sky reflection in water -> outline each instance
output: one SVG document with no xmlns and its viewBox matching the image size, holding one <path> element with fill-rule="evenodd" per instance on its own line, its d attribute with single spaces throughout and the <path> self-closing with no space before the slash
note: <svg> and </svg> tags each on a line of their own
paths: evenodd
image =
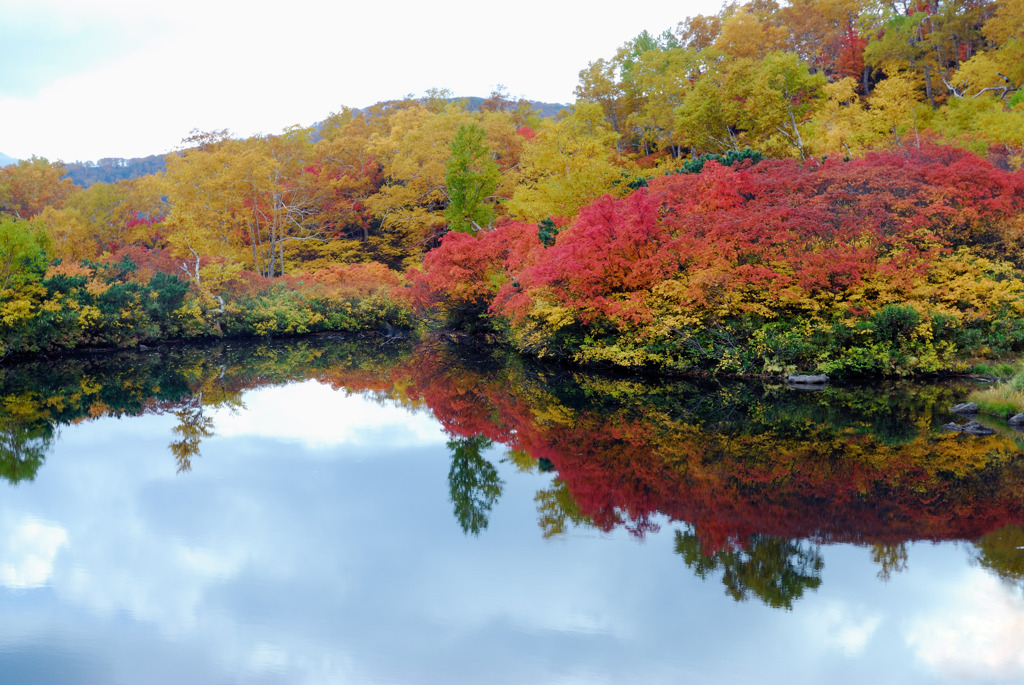
<svg viewBox="0 0 1024 685">
<path fill-rule="evenodd" d="M 426 409 L 415 411 L 308 382 L 244 392 L 242 408 L 213 411 L 215 437 L 206 438 L 188 473 L 179 473 L 168 449 L 176 419 L 170 414 L 100 419 L 64 426 L 34 481 L 3 487 L 0 520 L 0 679 L 20 683 L 673 683 L 686 682 L 837 683 L 1011 683 L 1024 681 L 1024 600 L 1020 589 L 971 562 L 970 544 L 909 543 L 905 570 L 882 583 L 868 547 L 823 545 L 820 588 L 806 590 L 789 611 L 770 608 L 756 598 L 739 604 L 726 595 L 718 573 L 701 581 L 674 550 L 677 533 L 688 526 L 659 519 L 660 529 L 640 540 L 620 528 L 610 533 L 580 527 L 546 540 L 537 525 L 536 491 L 548 487 L 553 474 L 520 471 L 496 445 L 481 455 L 496 467 L 504 487 L 479 537 L 462 533 L 449 499 L 450 439 Z"/>
</svg>

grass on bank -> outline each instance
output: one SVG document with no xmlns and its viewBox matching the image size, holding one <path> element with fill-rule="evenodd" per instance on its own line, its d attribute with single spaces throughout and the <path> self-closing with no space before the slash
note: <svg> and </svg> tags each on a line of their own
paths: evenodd
<svg viewBox="0 0 1024 685">
<path fill-rule="evenodd" d="M 991 377 L 995 380 L 1008 379 L 1018 372 L 1018 366 L 1008 362 L 979 362 L 972 365 L 970 369 L 970 373 L 977 376 L 987 376 Z"/>
<path fill-rule="evenodd" d="M 983 390 L 976 390 L 970 394 L 969 400 L 976 403 L 981 412 L 992 415 L 1007 418 L 1024 411 L 1024 367 L 1019 364 L 1011 368 L 1013 375 L 1008 379 Z M 1003 371 L 1010 364 L 998 364 L 999 370 Z"/>
</svg>

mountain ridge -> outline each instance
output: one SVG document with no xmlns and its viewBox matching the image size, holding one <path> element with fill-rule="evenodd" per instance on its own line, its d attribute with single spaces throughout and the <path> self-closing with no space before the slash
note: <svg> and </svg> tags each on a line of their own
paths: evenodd
<svg viewBox="0 0 1024 685">
<path fill-rule="evenodd" d="M 71 179 L 78 186 L 86 188 L 98 182 L 113 183 L 124 180 L 129 180 L 164 171 L 166 167 L 165 161 L 167 154 L 156 154 L 143 157 L 127 158 L 102 158 L 97 161 L 85 161 L 65 162 L 66 177 Z M 541 117 L 553 117 L 561 110 L 572 106 L 564 104 L 527 100 L 528 104 L 539 112 Z M 489 99 L 477 96 L 447 97 L 448 102 L 461 102 L 467 111 L 476 111 Z M 372 106 L 355 110 L 361 113 L 369 113 L 374 107 L 402 102 L 398 100 L 377 102 Z M 15 163 L 19 160 L 0 154 L 0 166 Z M 317 132 L 327 119 L 312 124 L 312 128 Z M 509 103 L 514 105 L 517 101 L 509 99 Z"/>
</svg>

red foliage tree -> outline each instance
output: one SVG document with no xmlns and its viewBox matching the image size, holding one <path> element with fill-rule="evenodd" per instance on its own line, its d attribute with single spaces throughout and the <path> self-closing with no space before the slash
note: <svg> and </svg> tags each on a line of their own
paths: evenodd
<svg viewBox="0 0 1024 685">
<path fill-rule="evenodd" d="M 708 304 L 717 288 L 750 289 L 777 305 L 788 298 L 813 297 L 822 292 L 840 292 L 878 273 L 902 283 L 922 274 L 945 247 L 968 245 L 994 250 L 1002 240 L 1005 223 L 1024 207 L 1024 175 L 1001 170 L 963 150 L 924 144 L 920 150 L 874 153 L 861 160 L 802 164 L 793 160 L 768 160 L 754 166 L 724 167 L 710 161 L 701 174 L 666 176 L 624 199 L 603 198 L 583 210 L 550 249 L 542 249 L 534 226 L 512 222 L 479 237 L 450 236 L 424 260 L 426 275 L 416 279 L 420 303 L 484 304 L 492 299 L 497 281 L 502 284 L 492 310 L 515 320 L 525 315 L 539 294 L 575 311 L 583 322 L 599 317 L 638 322 L 650 316 L 644 301 L 653 286 L 669 278 L 688 278 L 690 301 L 696 306 Z"/>
<path fill-rule="evenodd" d="M 838 77 L 851 77 L 863 86 L 862 79 L 864 73 L 865 63 L 863 54 L 868 42 L 867 38 L 861 35 L 854 24 L 850 22 L 840 38 L 836 68 Z"/>
</svg>

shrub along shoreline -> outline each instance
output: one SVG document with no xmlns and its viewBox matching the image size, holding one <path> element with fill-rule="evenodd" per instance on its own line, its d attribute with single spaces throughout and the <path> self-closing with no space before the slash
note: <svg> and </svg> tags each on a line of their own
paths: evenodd
<svg viewBox="0 0 1024 685">
<path fill-rule="evenodd" d="M 402 276 L 378 264 L 359 264 L 333 267 L 316 273 L 271 279 L 240 271 L 213 283 L 197 283 L 173 272 L 174 258 L 162 251 L 136 250 L 101 260 L 52 264 L 31 274 L 23 270 L 20 284 L 0 290 L 0 358 L 21 357 L 87 348 L 128 348 L 172 340 L 197 341 L 209 339 L 297 335 L 322 332 L 372 332 L 407 335 L 418 325 L 411 306 L 401 299 Z"/>
<path fill-rule="evenodd" d="M 51 262 L 47 244 L 21 222 L 0 219 L 0 358 L 90 347 L 131 347 L 160 341 L 370 331 L 410 337 L 439 329 L 484 335 L 521 353 L 573 365 L 658 373 L 777 376 L 799 371 L 844 376 L 901 376 L 965 372 L 973 361 L 1011 359 L 1024 349 L 1024 173 L 1007 171 L 963 150 L 926 144 L 919 148 L 873 153 L 855 161 L 735 160 L 731 166 L 709 159 L 696 174 L 683 170 L 648 182 L 623 198 L 606 196 L 581 209 L 572 221 L 556 216 L 536 224 L 507 220 L 475 233 L 448 232 L 417 268 L 402 274 L 377 263 L 332 264 L 316 271 L 268 278 L 209 257 L 189 264 L 166 249 L 127 248 L 95 260 Z"/>
<path fill-rule="evenodd" d="M 508 339 L 520 352 L 572 362 L 682 373 L 703 372 L 751 376 L 788 374 L 797 370 L 835 375 L 900 376 L 965 371 L 973 360 L 1012 358 L 1024 349 L 1024 173 L 1006 171 L 963 150 L 923 144 L 922 148 L 882 152 L 852 161 L 749 160 L 730 167 L 711 161 L 697 174 L 678 173 L 653 180 L 623 199 L 607 196 L 582 209 L 574 220 L 534 224 L 510 221 L 479 235 L 450 234 L 424 258 L 424 272 L 410 274 L 415 304 L 451 327 L 485 327 Z"/>
</svg>

